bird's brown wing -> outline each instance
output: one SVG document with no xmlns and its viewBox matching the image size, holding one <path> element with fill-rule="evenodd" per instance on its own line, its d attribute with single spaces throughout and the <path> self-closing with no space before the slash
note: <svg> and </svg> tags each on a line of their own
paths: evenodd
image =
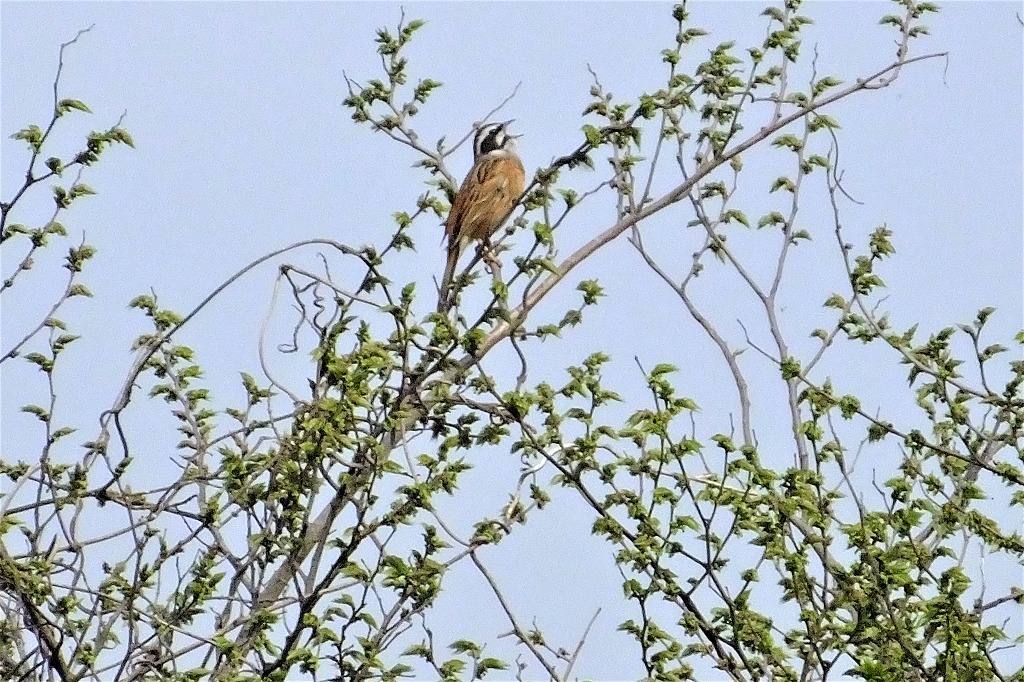
<svg viewBox="0 0 1024 682">
<path fill-rule="evenodd" d="M 484 157 L 472 168 L 460 188 L 445 223 L 445 232 L 448 242 L 448 251 L 445 271 L 441 284 L 441 306 L 445 309 L 449 289 L 453 280 L 458 261 L 470 242 L 488 238 L 497 230 L 514 205 L 525 186 L 525 172 L 520 161 L 514 157 Z"/>
<path fill-rule="evenodd" d="M 525 173 L 521 162 L 513 157 L 488 158 L 484 157 L 473 167 L 460 188 L 446 222 L 446 233 L 450 244 L 457 241 L 461 252 L 471 240 L 481 240 L 491 235 L 500 225 L 524 189 Z"/>
</svg>

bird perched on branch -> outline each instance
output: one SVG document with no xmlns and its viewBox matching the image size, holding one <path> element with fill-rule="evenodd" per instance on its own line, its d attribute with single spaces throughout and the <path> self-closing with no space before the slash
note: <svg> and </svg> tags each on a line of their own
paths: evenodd
<svg viewBox="0 0 1024 682">
<path fill-rule="evenodd" d="M 457 193 L 445 224 L 448 252 L 445 272 L 440 287 L 441 310 L 447 310 L 451 297 L 451 289 L 459 259 L 471 242 L 478 242 L 483 249 L 489 246 L 489 239 L 498 229 L 514 207 L 525 186 L 525 172 L 518 155 L 516 139 L 521 136 L 507 133 L 510 121 L 482 125 L 474 137 L 474 163 Z"/>
</svg>

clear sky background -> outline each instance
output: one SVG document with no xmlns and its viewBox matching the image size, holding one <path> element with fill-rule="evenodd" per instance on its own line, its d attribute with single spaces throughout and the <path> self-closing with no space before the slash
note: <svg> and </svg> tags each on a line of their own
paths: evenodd
<svg viewBox="0 0 1024 682">
<path fill-rule="evenodd" d="M 133 359 L 128 344 L 148 326 L 126 302 L 153 289 L 164 306 L 186 312 L 241 266 L 271 250 L 305 238 L 328 237 L 350 244 L 384 243 L 393 231 L 392 212 L 410 211 L 425 188 L 412 151 L 354 124 L 340 103 L 347 93 L 341 71 L 359 81 L 379 76 L 373 37 L 378 26 L 396 24 L 400 7 L 387 3 L 3 3 L 0 18 L 2 196 L 6 201 L 23 177 L 26 152 L 9 134 L 49 118 L 58 47 L 83 27 L 95 27 L 67 52 L 61 95 L 86 101 L 94 114 L 74 116 L 56 137 L 56 150 L 75 150 L 89 130 L 107 128 L 122 115 L 137 148 L 116 147 L 82 178 L 99 193 L 77 202 L 64 220 L 75 243 L 83 232 L 99 250 L 84 279 L 96 299 L 75 301 L 63 317 L 84 337 L 68 354 L 76 372 L 60 376 L 64 421 L 80 428 L 81 441 L 91 439 L 99 412 L 109 407 Z M 997 307 L 990 343 L 1007 342 L 1022 324 L 1022 69 L 1020 3 L 952 2 L 928 21 L 933 33 L 913 47 L 918 53 L 948 51 L 949 58 L 912 65 L 892 88 L 852 98 L 827 112 L 839 120 L 846 189 L 864 204 L 843 207 L 848 236 L 860 245 L 878 224 L 891 226 L 898 254 L 882 271 L 895 327 L 921 323 L 922 334 L 972 319 L 981 306 Z M 413 123 L 423 139 L 458 138 L 521 83 L 502 117 L 515 117 L 527 173 L 577 146 L 593 68 L 606 89 L 627 100 L 662 86 L 661 49 L 672 44 L 675 28 L 669 3 L 565 3 L 408 3 L 405 15 L 428 20 L 410 49 L 412 79 L 430 77 L 445 83 Z M 561 369 L 600 349 L 613 356 L 607 383 L 629 398 L 644 399 L 634 355 L 648 368 L 665 361 L 680 366 L 679 383 L 702 407 L 698 436 L 727 432 L 736 401 L 719 359 L 681 307 L 622 239 L 579 268 L 545 310 L 558 319 L 558 304 L 571 305 L 576 281 L 598 277 L 609 296 L 577 331 L 539 346 L 531 381 L 561 381 Z M 590 519 L 566 496 L 487 555 L 519 612 L 571 647 L 595 610 L 621 594 L 609 546 L 589 536 Z M 256 345 L 277 272 L 269 263 L 237 284 L 185 329 L 180 340 L 196 349 L 217 402 L 234 406 L 243 400 L 237 372 L 259 373 Z M 877 25 L 889 3 L 820 2 L 803 8 L 817 22 L 806 30 L 804 50 L 819 49 L 818 72 L 851 81 L 890 63 L 893 32 Z M 796 252 L 782 319 L 798 345 L 831 318 L 819 304 L 843 286 L 820 180 L 808 196 L 803 220 L 816 241 Z M 905 370 L 888 354 L 846 346 L 824 370 L 842 375 L 845 388 L 898 415 L 907 405 Z M 493 643 L 508 627 L 477 574 L 461 567 L 452 574 L 443 608 L 453 632 Z M 721 40 L 754 47 L 764 38 L 763 2 L 707 2 L 694 4 L 692 22 L 712 34 L 694 47 L 693 65 Z M 4 363 L 1 418 L 4 456 L 38 441 L 38 423 L 18 408 L 46 394 L 42 376 L 26 364 Z M 630 613 L 608 607 L 596 625 L 578 673 L 605 679 L 638 677 L 634 648 L 615 628 Z M 395 281 L 418 281 L 425 315 L 444 265 L 440 226 L 424 219 L 412 231 L 418 246 L 388 267 Z M 49 305 L 54 268 L 41 261 L 27 283 L 39 291 L 2 301 L 3 348 Z M 663 258 L 684 275 L 700 237 L 682 207 L 645 231 Z M 699 296 L 738 347 L 744 339 L 735 319 L 752 310 L 736 292 L 737 280 L 711 272 Z M 503 505 L 518 462 L 482 462 L 462 487 L 493 486 L 498 494 L 469 496 L 481 515 Z M 173 424 L 141 409 L 127 418 L 129 428 L 151 430 L 140 443 L 156 468 L 174 454 Z M 559 231 L 559 252 L 565 255 L 613 223 L 614 206 L 607 200 Z M 784 156 L 764 154 L 748 195 L 757 207 L 773 177 L 789 170 Z M 302 355 L 272 357 L 277 376 L 301 391 L 312 366 Z M 50 214 L 51 199 L 41 191 L 24 203 L 14 221 L 30 223 Z M 269 347 L 287 340 L 288 310 L 279 304 Z M 579 170 L 565 179 L 580 188 L 597 183 L 604 175 Z M 775 376 L 751 351 L 744 359 L 753 378 Z M 737 237 L 739 252 L 756 256 L 763 236 Z M 457 177 L 469 168 L 471 150 L 466 146 L 450 161 Z M 287 258 L 315 267 L 315 251 Z M 4 252 L 3 277 L 20 258 Z M 764 424 L 763 442 L 785 438 Z"/>
</svg>

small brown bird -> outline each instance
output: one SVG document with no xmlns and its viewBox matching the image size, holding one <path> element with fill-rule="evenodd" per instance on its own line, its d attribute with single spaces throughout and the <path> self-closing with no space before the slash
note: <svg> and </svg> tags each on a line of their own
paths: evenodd
<svg viewBox="0 0 1024 682">
<path fill-rule="evenodd" d="M 451 287 L 459 259 L 471 242 L 478 242 L 486 247 L 490 238 L 499 228 L 513 208 L 525 185 L 525 171 L 517 153 L 516 139 L 520 135 L 509 135 L 507 129 L 511 121 L 485 125 L 478 130 L 474 140 L 474 163 L 458 191 L 445 224 L 448 247 L 446 269 L 440 286 L 441 308 L 447 310 Z"/>
</svg>

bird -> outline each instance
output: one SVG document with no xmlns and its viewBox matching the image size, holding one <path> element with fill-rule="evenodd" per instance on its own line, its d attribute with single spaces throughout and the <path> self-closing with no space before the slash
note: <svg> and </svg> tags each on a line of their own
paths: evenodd
<svg viewBox="0 0 1024 682">
<path fill-rule="evenodd" d="M 473 241 L 485 246 L 513 209 L 525 187 L 525 171 L 518 154 L 517 140 L 521 135 L 511 135 L 507 129 L 514 120 L 480 126 L 474 138 L 474 163 L 456 194 L 445 223 L 445 236 L 447 240 L 447 261 L 440 287 L 440 309 L 447 310 L 451 287 L 460 257 Z"/>
</svg>

